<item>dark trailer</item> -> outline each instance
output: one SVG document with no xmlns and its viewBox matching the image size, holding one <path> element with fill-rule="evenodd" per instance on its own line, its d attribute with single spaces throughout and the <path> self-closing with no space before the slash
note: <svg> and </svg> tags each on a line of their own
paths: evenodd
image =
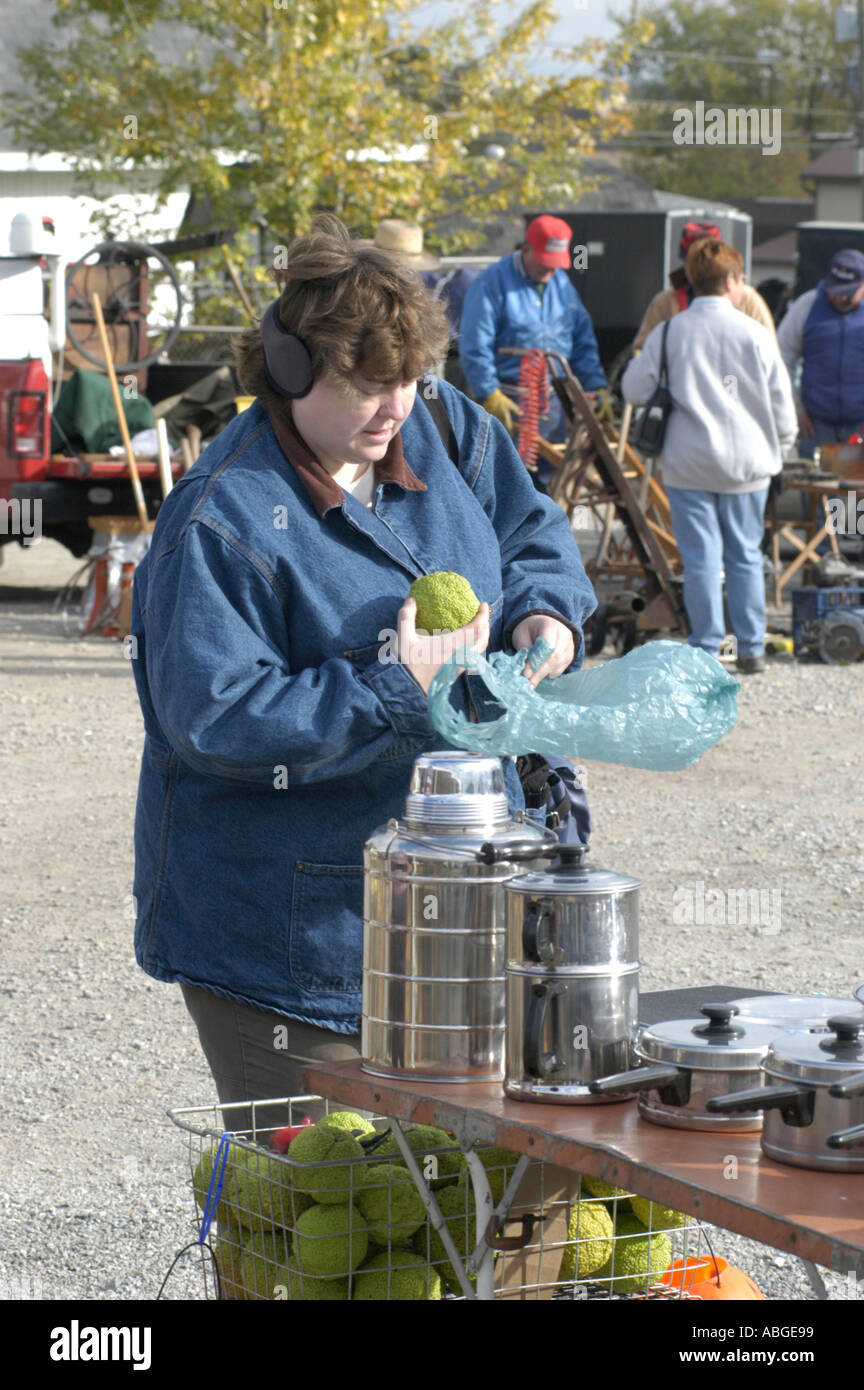
<svg viewBox="0 0 864 1390">
<path fill-rule="evenodd" d="M 636 333 L 648 303 L 658 291 L 669 286 L 669 273 L 681 264 L 678 249 L 682 230 L 687 221 L 710 221 L 719 227 L 723 239 L 738 249 L 744 259 L 745 273 L 750 274 L 752 231 L 752 217 L 736 211 L 718 213 L 697 205 L 671 210 L 602 212 L 553 212 L 572 228 L 571 258 L 578 264 L 584 259 L 585 269 L 571 269 L 569 274 L 592 318 L 604 367 L 609 371 L 616 358 L 628 347 Z M 526 225 L 536 214 L 532 212 L 525 215 Z M 585 248 L 581 257 L 578 248 Z"/>
</svg>

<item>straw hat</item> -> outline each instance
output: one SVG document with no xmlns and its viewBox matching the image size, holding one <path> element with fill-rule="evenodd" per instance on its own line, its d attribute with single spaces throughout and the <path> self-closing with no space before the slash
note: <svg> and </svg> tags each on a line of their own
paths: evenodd
<svg viewBox="0 0 864 1390">
<path fill-rule="evenodd" d="M 397 219 L 384 219 L 377 224 L 374 236 L 374 244 L 378 247 L 394 254 L 400 262 L 409 268 L 417 270 L 434 270 L 440 268 L 440 260 L 436 255 L 423 251 L 423 232 L 420 225 Z"/>
</svg>

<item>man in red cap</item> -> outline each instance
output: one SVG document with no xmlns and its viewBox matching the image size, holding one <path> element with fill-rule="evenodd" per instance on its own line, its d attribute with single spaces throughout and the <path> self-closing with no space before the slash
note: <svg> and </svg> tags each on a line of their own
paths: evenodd
<svg viewBox="0 0 864 1390">
<path fill-rule="evenodd" d="M 468 289 L 462 315 L 459 346 L 463 370 L 474 396 L 510 430 L 520 414 L 514 396 L 522 359 L 517 355 L 501 355 L 499 349 L 507 347 L 556 351 L 565 357 L 584 389 L 589 393 L 606 387 L 607 381 L 600 360 L 592 322 L 568 274 L 572 232 L 566 221 L 544 214 L 530 222 L 521 248 L 488 267 Z M 550 418 L 541 431 L 551 442 L 565 439 L 568 424 L 556 395 L 550 398 Z"/>
<path fill-rule="evenodd" d="M 633 344 L 635 351 L 640 351 L 653 328 L 690 306 L 693 298 L 693 290 L 687 281 L 683 264 L 691 247 L 696 241 L 707 237 L 722 240 L 721 232 L 715 224 L 707 222 L 687 222 L 682 230 L 679 248 L 682 264 L 669 274 L 670 287 L 658 292 L 648 305 Z M 766 303 L 756 290 L 744 283 L 736 308 L 775 333 L 774 320 Z"/>
</svg>

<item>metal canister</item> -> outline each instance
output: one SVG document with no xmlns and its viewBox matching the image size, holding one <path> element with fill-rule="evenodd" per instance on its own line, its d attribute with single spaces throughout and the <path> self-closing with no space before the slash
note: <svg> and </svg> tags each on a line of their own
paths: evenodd
<svg viewBox="0 0 864 1390">
<path fill-rule="evenodd" d="M 628 1067 L 638 1019 L 638 880 L 585 864 L 583 847 L 561 845 L 551 870 L 515 876 L 507 884 L 507 941 L 506 988 L 508 1036 L 505 1093 L 515 1099 L 553 1103 L 597 1103 L 600 1098 L 588 1091 L 591 1081 Z"/>
<path fill-rule="evenodd" d="M 509 844 L 526 849 L 545 839 L 542 829 L 510 817 L 501 763 L 499 759 L 453 751 L 425 755 L 415 762 L 404 818 L 381 827 L 367 841 L 364 852 L 364 949 L 361 1051 L 363 1070 L 374 1074 L 440 1082 L 499 1081 L 504 1077 L 506 917 L 504 882 L 518 870 L 507 858 Z M 477 851 L 490 841 L 500 856 L 495 864 L 482 863 Z"/>
</svg>

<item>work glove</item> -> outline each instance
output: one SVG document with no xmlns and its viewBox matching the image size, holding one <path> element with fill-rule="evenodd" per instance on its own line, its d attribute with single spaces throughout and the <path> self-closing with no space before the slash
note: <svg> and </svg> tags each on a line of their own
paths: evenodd
<svg viewBox="0 0 864 1390">
<path fill-rule="evenodd" d="M 594 400 L 595 413 L 598 419 L 614 424 L 614 412 L 611 394 L 607 388 L 601 388 L 592 393 Z"/>
<path fill-rule="evenodd" d="M 521 411 L 516 402 L 507 397 L 500 388 L 496 388 L 482 403 L 484 408 L 504 425 L 507 430 L 512 433 Z"/>
</svg>

